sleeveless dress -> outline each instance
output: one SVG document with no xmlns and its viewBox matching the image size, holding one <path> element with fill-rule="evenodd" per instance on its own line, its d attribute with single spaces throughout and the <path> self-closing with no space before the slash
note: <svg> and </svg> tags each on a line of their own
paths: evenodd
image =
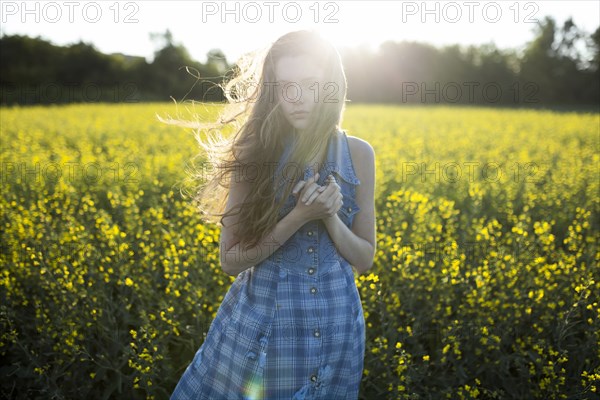
<svg viewBox="0 0 600 400">
<path fill-rule="evenodd" d="M 360 297 L 349 262 L 339 254 L 322 220 L 313 220 L 305 224 L 269 257 L 238 275 L 226 294 L 209 329 L 205 340 L 184 372 L 172 394 L 171 400 L 195 399 L 218 400 L 246 399 L 293 400 L 326 399 L 357 399 L 363 371 L 365 346 L 365 321 Z M 345 225 L 351 228 L 356 213 L 360 210 L 355 199 L 355 186 L 360 184 L 352 164 L 346 133 L 339 130 L 329 138 L 326 162 L 320 166 L 318 184 L 325 185 L 327 175 L 333 173 L 341 188 L 344 204 L 337 214 Z M 291 194 L 280 211 L 280 220 L 295 207 L 295 198 Z M 313 174 L 308 166 L 304 171 L 304 180 Z M 279 162 L 275 175 L 282 173 Z M 287 155 L 287 150 L 281 158 L 282 162 Z"/>
</svg>

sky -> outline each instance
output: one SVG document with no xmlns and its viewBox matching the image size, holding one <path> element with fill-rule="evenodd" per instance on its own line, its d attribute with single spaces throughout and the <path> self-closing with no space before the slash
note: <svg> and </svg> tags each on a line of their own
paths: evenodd
<svg viewBox="0 0 600 400">
<path fill-rule="evenodd" d="M 491 43 L 502 49 L 521 49 L 534 38 L 536 23 L 551 15 L 560 26 L 569 16 L 584 32 L 591 33 L 600 25 L 600 0 L 570 1 L 549 0 L 539 1 L 506 0 L 490 1 L 305 1 L 177 1 L 155 0 L 133 1 L 100 0 L 94 1 L 2 1 L 0 5 L 1 34 L 6 35 L 18 34 L 41 37 L 60 46 L 82 41 L 93 44 L 102 53 L 119 53 L 142 56 L 151 61 L 156 50 L 161 47 L 160 43 L 150 39 L 150 33 L 163 33 L 169 28 L 175 43 L 186 47 L 193 59 L 204 62 L 208 51 L 217 48 L 222 50 L 230 63 L 246 52 L 268 46 L 280 36 L 290 31 L 301 29 L 316 29 L 339 48 L 362 46 L 374 51 L 381 42 L 409 40 L 428 43 L 438 47 L 455 44 L 464 46 Z"/>
</svg>

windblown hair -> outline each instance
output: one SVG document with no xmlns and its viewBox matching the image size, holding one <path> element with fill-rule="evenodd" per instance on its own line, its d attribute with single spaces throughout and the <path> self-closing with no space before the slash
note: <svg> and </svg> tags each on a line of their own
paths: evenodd
<svg viewBox="0 0 600 400">
<path fill-rule="evenodd" d="M 242 56 L 235 64 L 233 77 L 219 85 L 223 90 L 228 102 L 222 110 L 217 122 L 203 123 L 158 118 L 163 122 L 196 128 L 195 138 L 206 152 L 205 164 L 199 173 L 193 173 L 193 180 L 197 185 L 194 190 L 194 201 L 205 221 L 223 224 L 223 217 L 239 214 L 235 235 L 245 250 L 254 246 L 277 224 L 280 208 L 289 196 L 297 179 L 302 179 L 304 168 L 314 158 L 340 126 L 345 105 L 347 85 L 340 56 L 336 49 L 313 30 L 302 30 L 288 33 L 278 39 L 267 49 L 258 50 Z M 318 99 L 304 135 L 297 135 L 294 127 L 286 120 L 281 108 L 281 96 L 275 95 L 274 90 L 281 90 L 276 81 L 275 66 L 280 57 L 305 55 L 311 58 L 324 72 L 323 82 L 318 82 Z M 224 213 L 231 184 L 242 180 L 251 184 L 250 192 L 243 202 Z M 294 146 L 283 167 L 286 171 L 275 182 L 274 173 L 278 162 L 283 153 L 286 141 L 295 138 Z M 281 183 L 282 187 L 282 197 L 276 200 L 275 190 Z M 233 127 L 234 134 L 224 137 L 223 132 Z M 201 132 L 206 132 L 207 144 L 201 138 Z"/>
</svg>

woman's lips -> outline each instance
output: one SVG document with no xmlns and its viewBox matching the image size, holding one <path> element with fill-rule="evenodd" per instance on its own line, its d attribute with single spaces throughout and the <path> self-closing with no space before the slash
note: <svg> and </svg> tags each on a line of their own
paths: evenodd
<svg viewBox="0 0 600 400">
<path fill-rule="evenodd" d="M 295 118 L 303 118 L 307 116 L 308 114 L 308 112 L 295 112 L 290 115 Z"/>
</svg>

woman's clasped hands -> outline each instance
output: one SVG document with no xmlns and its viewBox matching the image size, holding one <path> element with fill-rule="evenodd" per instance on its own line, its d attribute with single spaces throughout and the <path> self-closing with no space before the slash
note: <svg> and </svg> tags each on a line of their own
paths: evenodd
<svg viewBox="0 0 600 400">
<path fill-rule="evenodd" d="M 316 183 L 319 177 L 319 173 L 315 172 L 313 176 L 305 181 L 301 180 L 295 186 L 292 192 L 297 201 L 295 209 L 305 220 L 324 219 L 335 216 L 343 204 L 343 196 L 341 193 L 340 187 L 337 183 L 333 175 L 329 175 L 325 187 Z"/>
</svg>

